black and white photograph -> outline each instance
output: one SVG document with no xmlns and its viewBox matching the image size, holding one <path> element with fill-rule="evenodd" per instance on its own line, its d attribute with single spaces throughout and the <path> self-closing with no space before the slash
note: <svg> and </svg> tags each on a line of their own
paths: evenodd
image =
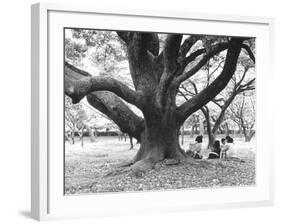
<svg viewBox="0 0 281 224">
<path fill-rule="evenodd" d="M 238 224 L 281 223 L 281 152 L 280 148 L 281 108 L 281 79 L 279 64 L 281 56 L 281 16 L 279 2 L 274 0 L 258 1 L 237 0 L 232 2 L 222 0 L 200 1 L 175 0 L 171 1 L 87 0 L 25 1 L 11 0 L 2 2 L 1 9 L 1 84 L 1 179 L 0 222 L 4 224 L 26 224 L 49 221 L 62 224 L 142 224 L 147 223 L 174 224 Z"/>
<path fill-rule="evenodd" d="M 145 32 L 141 31 L 105 30 L 90 28 L 64 27 L 64 95 L 64 146 L 64 194 L 71 195 L 124 192 L 185 190 L 256 186 L 256 106 L 255 37 L 241 36 L 225 36 L 202 34 Z"/>
</svg>

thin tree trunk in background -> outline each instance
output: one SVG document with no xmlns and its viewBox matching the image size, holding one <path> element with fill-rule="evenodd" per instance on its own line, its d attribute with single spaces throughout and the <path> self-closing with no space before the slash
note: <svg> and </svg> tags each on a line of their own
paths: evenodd
<svg viewBox="0 0 281 224">
<path fill-rule="evenodd" d="M 229 134 L 229 127 L 227 122 L 225 122 L 225 135 L 228 136 Z"/>
<path fill-rule="evenodd" d="M 82 128 L 81 133 L 81 145 L 83 148 L 84 144 L 84 128 Z"/>
<path fill-rule="evenodd" d="M 72 130 L 71 133 L 72 144 L 75 144 L 75 130 Z"/>
<path fill-rule="evenodd" d="M 251 133 L 249 133 L 248 142 L 250 142 L 255 134 L 255 131 L 253 130 L 248 131 Z"/>
<path fill-rule="evenodd" d="M 95 142 L 95 134 L 94 130 L 90 129 L 89 131 L 90 137 L 90 142 Z"/>
<path fill-rule="evenodd" d="M 248 130 L 245 128 L 243 128 L 243 131 L 245 142 L 250 142 L 253 137 L 255 133 L 255 131 L 253 130 Z"/>
<path fill-rule="evenodd" d="M 199 116 L 199 134 L 203 136 L 204 134 L 204 125 L 203 120 L 201 116 Z"/>
<path fill-rule="evenodd" d="M 184 133 L 185 129 L 184 131 L 184 125 L 182 125 L 181 136 L 181 144 L 183 147 L 184 143 Z"/>
<path fill-rule="evenodd" d="M 192 125 L 191 132 L 191 136 L 189 137 L 193 138 L 194 136 L 194 125 Z"/>
<path fill-rule="evenodd" d="M 133 147 L 133 137 L 129 135 L 130 141 L 130 150 L 133 149 L 134 145 Z"/>
</svg>

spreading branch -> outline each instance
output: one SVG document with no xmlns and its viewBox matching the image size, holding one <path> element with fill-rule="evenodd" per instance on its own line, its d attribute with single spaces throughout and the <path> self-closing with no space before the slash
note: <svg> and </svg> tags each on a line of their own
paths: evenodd
<svg viewBox="0 0 281 224">
<path fill-rule="evenodd" d="M 111 92 L 107 91 L 96 91 L 98 92 L 93 92 L 87 95 L 87 100 L 89 104 L 104 114 L 109 118 L 116 124 L 117 124 L 120 129 L 123 133 L 126 133 L 140 141 L 141 135 L 144 129 L 144 119 L 136 115 L 118 96 Z M 91 76 L 90 74 L 73 66 L 68 63 L 68 69 L 72 71 L 69 72 L 71 79 L 76 80 L 80 80 Z"/>
<path fill-rule="evenodd" d="M 220 47 L 220 51 L 228 46 L 228 50 L 225 61 L 223 69 L 219 76 L 207 87 L 199 93 L 194 96 L 189 100 L 181 105 L 178 109 L 179 118 L 180 122 L 184 121 L 188 116 L 196 111 L 209 102 L 214 98 L 223 90 L 230 80 L 235 72 L 238 59 L 241 49 L 241 45 L 244 39 L 238 38 L 232 38 L 229 44 Z M 203 60 L 203 58 L 199 63 Z"/>
<path fill-rule="evenodd" d="M 112 93 L 107 91 L 98 91 L 87 95 L 87 100 L 89 104 L 111 119 L 120 129 L 123 133 L 127 133 L 131 136 L 135 138 L 139 141 L 141 141 L 141 134 L 144 130 L 144 122 L 143 118 L 139 117 L 118 97 Z"/>
<path fill-rule="evenodd" d="M 211 58 L 217 54 L 225 50 L 229 47 L 230 47 L 230 43 L 220 43 L 216 45 L 211 49 L 211 50 L 207 52 L 203 58 L 192 68 L 188 71 L 182 74 L 176 78 L 176 82 L 179 84 L 191 77 L 203 67 L 208 61 Z M 198 56 L 207 51 L 205 50 L 207 49 L 199 49 L 201 50 L 197 50 L 197 55 L 194 51 L 194 56 L 190 55 L 189 57 L 194 57 L 194 59 Z M 185 60 L 189 60 L 191 59 L 187 59 Z"/>
<path fill-rule="evenodd" d="M 69 63 L 65 63 L 65 92 L 68 96 L 72 98 L 73 103 L 77 103 L 87 95 L 92 92 L 106 90 L 114 93 L 129 103 L 133 104 L 142 109 L 143 102 L 143 98 L 141 92 L 132 90 L 128 86 L 117 80 L 111 77 L 103 77 L 99 76 L 93 77 L 89 77 L 89 76 L 79 80 L 73 80 L 72 75 L 73 70 L 71 69 L 75 66 L 68 67 Z M 77 68 L 76 67 L 76 71 L 84 72 Z"/>
<path fill-rule="evenodd" d="M 186 57 L 187 54 L 194 45 L 200 38 L 200 36 L 198 35 L 191 35 L 190 37 L 186 38 L 180 48 L 180 53 L 179 53 L 182 58 Z"/>
</svg>

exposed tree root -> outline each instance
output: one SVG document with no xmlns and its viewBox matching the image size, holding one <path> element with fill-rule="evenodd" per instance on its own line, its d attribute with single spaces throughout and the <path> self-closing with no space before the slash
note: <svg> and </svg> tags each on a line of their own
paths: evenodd
<svg viewBox="0 0 281 224">
<path fill-rule="evenodd" d="M 128 167 L 132 165 L 133 165 L 133 160 L 128 161 L 122 162 L 116 165 L 117 168 Z"/>
<path fill-rule="evenodd" d="M 166 158 L 158 161 L 154 159 L 154 160 L 150 158 L 148 159 L 144 159 L 136 161 L 134 160 L 121 163 L 117 165 L 115 170 L 108 172 L 104 177 L 114 176 L 130 172 L 137 177 L 142 177 L 146 174 L 145 173 L 155 168 L 156 164 L 161 163 L 165 164 L 167 166 L 175 166 L 177 165 L 186 163 L 193 166 L 199 166 L 197 167 L 203 166 L 207 167 L 208 165 L 206 161 L 202 161 L 196 160 L 193 158 L 187 155 L 179 153 L 174 157 L 176 158 Z"/>
<path fill-rule="evenodd" d="M 178 165 L 180 162 L 180 160 L 176 159 L 166 159 L 165 161 L 164 159 L 165 165 L 169 166 Z"/>
<path fill-rule="evenodd" d="M 131 169 L 133 173 L 136 177 L 141 177 L 148 171 L 154 168 L 156 163 L 149 159 L 145 159 L 147 160 L 140 160 L 134 163 L 131 167 Z"/>
<path fill-rule="evenodd" d="M 115 170 L 111 171 L 104 175 L 104 177 L 107 177 L 114 176 L 130 172 L 137 177 L 141 177 L 148 171 L 154 168 L 155 164 L 151 160 L 147 159 L 149 160 L 142 160 L 138 161 L 133 164 L 132 162 L 128 162 L 123 164 L 120 164 Z"/>
<path fill-rule="evenodd" d="M 124 168 L 119 168 L 109 172 L 108 173 L 103 176 L 106 177 L 114 176 L 126 173 L 131 171 L 131 168 L 129 167 L 122 167 Z"/>
</svg>

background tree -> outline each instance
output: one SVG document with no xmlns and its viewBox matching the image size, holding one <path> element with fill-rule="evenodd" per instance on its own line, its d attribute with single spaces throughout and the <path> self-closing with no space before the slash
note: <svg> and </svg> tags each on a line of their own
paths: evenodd
<svg viewBox="0 0 281 224">
<path fill-rule="evenodd" d="M 205 44 L 202 40 L 207 36 L 172 34 L 167 34 L 163 46 L 161 46 L 159 37 L 156 33 L 134 32 L 116 32 L 126 48 L 130 72 L 134 89 L 128 86 L 110 75 L 94 76 L 65 62 L 65 93 L 72 98 L 73 103 L 77 103 L 86 96 L 89 103 L 102 112 L 107 114 L 120 128 L 123 132 L 128 133 L 140 141 L 140 147 L 134 159 L 132 169 L 137 172 L 141 172 L 152 167 L 157 162 L 167 158 L 186 159 L 186 155 L 182 151 L 179 144 L 179 136 L 180 128 L 187 118 L 218 95 L 227 85 L 235 71 L 241 49 L 247 46 L 244 42 L 250 38 L 233 37 L 229 38 L 215 38 Z M 180 85 L 194 75 L 214 56 L 227 51 L 223 67 L 220 73 L 208 86 L 188 100 L 180 105 L 176 105 L 176 98 Z M 137 116 L 123 101 L 134 105 L 143 112 L 143 118 Z M 198 48 L 192 48 L 197 42 L 204 43 Z M 193 63 L 199 56 L 200 60 Z"/>
<path fill-rule="evenodd" d="M 80 106 L 79 104 L 73 105 L 70 98 L 66 96 L 65 99 L 65 129 L 67 134 L 66 136 L 66 140 L 69 140 L 73 145 L 75 142 L 75 137 L 76 127 L 79 119 L 79 115 L 77 111 L 78 111 Z"/>
<path fill-rule="evenodd" d="M 239 96 L 237 101 L 233 102 L 230 107 L 230 116 L 233 121 L 237 124 L 240 130 L 243 134 L 246 142 L 252 141 L 251 140 L 255 133 L 254 127 L 255 125 L 255 101 L 251 95 L 252 93 L 249 94 L 243 94 Z"/>
<path fill-rule="evenodd" d="M 77 132 L 80 138 L 82 148 L 84 145 L 84 135 L 85 131 L 89 130 L 89 128 L 87 124 L 87 118 L 88 120 L 86 112 L 81 108 L 79 108 L 78 111 L 78 121 L 76 126 L 77 128 Z"/>
<path fill-rule="evenodd" d="M 65 137 L 73 144 L 75 143 L 75 133 L 76 135 L 77 133 L 80 138 L 81 144 L 83 147 L 83 139 L 85 130 L 89 129 L 87 122 L 89 120 L 85 111 L 83 108 L 81 103 L 77 104 L 72 104 L 71 100 L 70 98 L 66 96 L 65 99 L 65 126 L 66 132 L 70 135 Z"/>
</svg>

